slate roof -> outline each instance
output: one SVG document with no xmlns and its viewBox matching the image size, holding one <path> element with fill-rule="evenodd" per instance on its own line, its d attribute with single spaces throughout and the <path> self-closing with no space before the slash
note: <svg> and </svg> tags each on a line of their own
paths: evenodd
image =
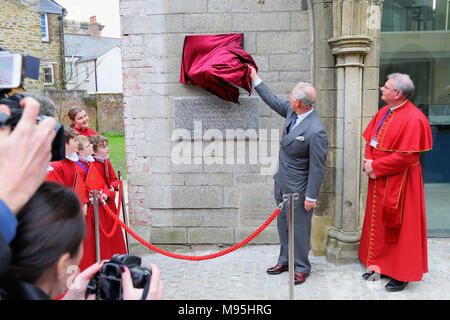
<svg viewBox="0 0 450 320">
<path fill-rule="evenodd" d="M 52 0 L 40 0 L 40 12 L 47 13 L 63 15 L 63 7 Z"/>
<path fill-rule="evenodd" d="M 70 56 L 79 57 L 81 61 L 94 60 L 105 54 L 109 51 L 116 47 L 120 47 L 120 39 L 116 38 L 102 37 L 97 39 L 92 37 L 88 35 L 64 34 L 65 55 Z"/>
</svg>

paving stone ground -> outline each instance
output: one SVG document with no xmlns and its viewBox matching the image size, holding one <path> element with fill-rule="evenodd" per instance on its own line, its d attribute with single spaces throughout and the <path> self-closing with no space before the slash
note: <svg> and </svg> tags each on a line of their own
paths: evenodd
<svg viewBox="0 0 450 320">
<path fill-rule="evenodd" d="M 160 269 L 165 288 L 164 299 L 169 300 L 285 300 L 289 299 L 289 273 L 285 272 L 279 275 L 268 275 L 265 270 L 276 263 L 279 245 L 248 245 L 229 254 L 212 260 L 196 261 L 179 260 L 156 253 L 152 253 L 143 256 L 143 265 L 156 264 Z M 410 282 L 403 291 L 394 293 L 385 291 L 384 286 L 390 279 L 380 279 L 376 281 L 365 281 L 360 277 L 365 271 L 364 265 L 358 263 L 339 266 L 327 262 L 325 257 L 321 256 L 317 257 L 311 254 L 312 271 L 305 283 L 295 286 L 294 291 L 295 299 L 304 300 L 362 300 L 450 300 L 450 238 L 428 238 L 428 244 L 429 272 L 425 274 L 421 282 Z M 222 249 L 215 247 L 201 250 L 177 250 L 176 253 L 190 255 L 202 255 L 214 253 Z"/>
</svg>

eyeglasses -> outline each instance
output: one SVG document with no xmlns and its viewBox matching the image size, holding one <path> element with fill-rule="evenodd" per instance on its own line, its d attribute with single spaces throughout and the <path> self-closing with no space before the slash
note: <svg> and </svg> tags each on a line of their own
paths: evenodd
<svg viewBox="0 0 450 320">
<path fill-rule="evenodd" d="M 89 144 L 81 148 L 82 149 L 88 148 L 89 147 L 93 145 L 90 143 Z"/>
</svg>

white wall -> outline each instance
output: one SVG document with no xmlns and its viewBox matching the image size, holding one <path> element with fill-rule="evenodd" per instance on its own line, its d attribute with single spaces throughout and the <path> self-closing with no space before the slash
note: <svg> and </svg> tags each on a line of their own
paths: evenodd
<svg viewBox="0 0 450 320">
<path fill-rule="evenodd" d="M 108 52 L 97 60 L 97 92 L 102 93 L 123 93 L 122 76 L 122 69 L 121 52 L 120 48 L 116 47 Z"/>
<path fill-rule="evenodd" d="M 71 81 L 67 84 L 68 90 L 85 90 L 89 93 L 123 93 L 122 76 L 122 65 L 120 48 L 116 47 L 97 59 L 97 61 L 92 60 L 75 63 L 76 70 L 73 73 Z M 95 83 L 97 75 L 97 90 Z M 66 63 L 68 63 L 68 59 L 66 59 Z M 97 71 L 95 75 L 95 67 Z"/>
</svg>

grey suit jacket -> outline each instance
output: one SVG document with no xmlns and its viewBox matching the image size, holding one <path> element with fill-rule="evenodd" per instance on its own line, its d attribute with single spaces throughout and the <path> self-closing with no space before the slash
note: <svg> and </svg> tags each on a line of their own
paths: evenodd
<svg viewBox="0 0 450 320">
<path fill-rule="evenodd" d="M 278 98 L 266 87 L 264 83 L 260 83 L 254 88 L 266 104 L 280 115 L 286 119 L 280 144 L 279 159 L 279 167 L 274 176 L 275 182 L 283 189 L 283 193 L 298 193 L 302 199 L 306 197 L 314 199 L 318 198 L 320 188 L 326 169 L 326 158 L 328 147 L 328 141 L 327 134 L 319 115 L 315 109 L 298 125 L 287 134 L 287 129 L 293 119 L 297 116 L 290 106 L 290 102 Z"/>
</svg>

